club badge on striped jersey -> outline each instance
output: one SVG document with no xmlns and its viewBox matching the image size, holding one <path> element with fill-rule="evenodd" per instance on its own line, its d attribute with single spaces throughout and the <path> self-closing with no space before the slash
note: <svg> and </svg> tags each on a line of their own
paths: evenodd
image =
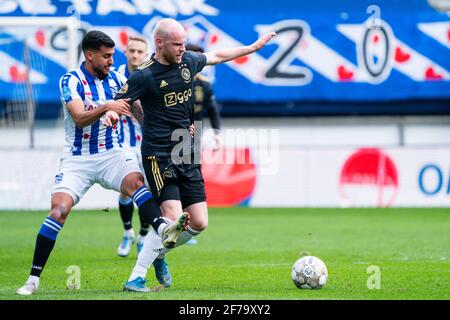
<svg viewBox="0 0 450 320">
<path fill-rule="evenodd" d="M 60 173 L 56 175 L 54 181 L 55 184 L 58 184 L 62 181 L 63 177 L 63 173 Z"/>
<path fill-rule="evenodd" d="M 121 88 L 119 92 L 119 94 L 123 94 L 127 92 L 128 90 L 128 85 L 126 82 Z"/>
</svg>

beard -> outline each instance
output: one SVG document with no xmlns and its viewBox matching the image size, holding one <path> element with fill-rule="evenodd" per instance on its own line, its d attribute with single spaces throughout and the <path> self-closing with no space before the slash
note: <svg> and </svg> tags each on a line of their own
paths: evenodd
<svg viewBox="0 0 450 320">
<path fill-rule="evenodd" d="M 93 67 L 93 69 L 99 79 L 102 80 L 106 78 L 108 76 L 109 72 L 108 73 L 104 73 L 103 68 Z"/>
<path fill-rule="evenodd" d="M 182 56 L 180 57 L 180 61 L 177 61 L 177 57 L 172 55 L 167 54 L 165 55 L 164 56 L 165 60 L 171 64 L 179 64 L 181 61 Z"/>
</svg>

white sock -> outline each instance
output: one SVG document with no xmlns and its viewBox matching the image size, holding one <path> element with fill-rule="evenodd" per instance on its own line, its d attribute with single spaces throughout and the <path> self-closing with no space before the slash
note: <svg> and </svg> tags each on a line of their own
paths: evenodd
<svg viewBox="0 0 450 320">
<path fill-rule="evenodd" d="M 128 237 L 129 238 L 133 238 L 134 240 L 135 234 L 133 228 L 132 228 L 128 230 L 125 230 L 124 232 L 124 236 Z"/>
<path fill-rule="evenodd" d="M 139 234 L 137 238 L 137 241 L 135 242 L 140 243 L 144 241 L 146 236 L 143 236 Z"/>
<path fill-rule="evenodd" d="M 26 283 L 34 283 L 36 286 L 37 288 L 39 285 L 40 278 L 37 276 L 30 275 Z"/>
<path fill-rule="evenodd" d="M 147 235 L 144 240 L 143 247 L 138 256 L 137 261 L 129 278 L 128 281 L 131 281 L 135 279 L 139 276 L 145 278 L 147 273 L 148 269 L 159 254 L 163 247 L 161 237 L 152 229 Z"/>
<path fill-rule="evenodd" d="M 157 234 L 160 236 L 162 236 L 162 233 L 165 227 L 169 224 L 170 224 L 171 220 L 170 220 L 166 218 L 162 218 L 168 223 L 161 223 L 158 227 Z"/>
<path fill-rule="evenodd" d="M 161 259 L 171 250 L 184 244 L 194 237 L 200 234 L 200 232 L 192 229 L 189 225 L 186 230 L 182 232 L 178 238 L 174 247 L 175 248 L 165 248 L 164 246 L 161 252 L 158 256 L 157 259 Z"/>
</svg>

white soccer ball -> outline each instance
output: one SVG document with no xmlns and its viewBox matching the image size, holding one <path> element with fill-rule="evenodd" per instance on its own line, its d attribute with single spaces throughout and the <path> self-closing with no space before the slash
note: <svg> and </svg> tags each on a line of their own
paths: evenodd
<svg viewBox="0 0 450 320">
<path fill-rule="evenodd" d="M 305 289 L 319 289 L 323 287 L 327 281 L 328 277 L 328 274 L 326 266 L 322 260 L 316 257 L 312 256 L 304 256 L 295 262 L 292 268 L 291 276 L 294 283 L 298 288 Z"/>
</svg>

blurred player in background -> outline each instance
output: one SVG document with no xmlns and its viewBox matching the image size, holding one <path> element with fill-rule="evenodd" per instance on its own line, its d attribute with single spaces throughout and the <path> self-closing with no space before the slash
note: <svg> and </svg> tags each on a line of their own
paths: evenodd
<svg viewBox="0 0 450 320">
<path fill-rule="evenodd" d="M 199 73 L 194 76 L 194 121 L 201 121 L 203 124 L 203 118 L 207 115 L 209 118 L 211 126 L 214 131 L 214 151 L 218 150 L 222 144 L 222 139 L 220 129 L 220 112 L 219 107 L 216 101 L 210 80 L 203 74 Z M 204 51 L 202 47 L 191 43 L 186 44 L 186 51 L 191 51 L 203 53 Z M 197 238 L 192 238 L 186 244 L 192 245 L 198 242 Z"/>
<path fill-rule="evenodd" d="M 222 143 L 220 128 L 220 110 L 215 98 L 213 90 L 209 79 L 200 73 L 197 73 L 194 78 L 194 121 L 203 121 L 204 116 L 207 114 L 210 120 L 211 126 L 214 131 L 214 149 L 216 150 L 220 148 Z M 186 51 L 191 51 L 203 53 L 204 51 L 201 47 L 194 44 L 186 44 Z"/>
<path fill-rule="evenodd" d="M 134 204 L 132 199 L 121 193 L 119 196 L 118 204 L 120 215 L 124 228 L 124 233 L 122 241 L 117 249 L 118 256 L 127 257 L 131 250 L 132 245 L 136 240 L 137 250 L 139 253 L 143 245 L 143 240 L 148 232 L 149 224 L 139 210 L 140 230 L 137 239 L 135 239 L 135 233 L 132 225 L 132 221 L 134 208 Z M 142 131 L 140 122 L 144 119 L 139 120 L 132 116 L 122 115 L 117 127 L 119 137 L 119 141 L 129 156 L 137 161 L 142 172 L 144 172 L 142 165 L 142 161 L 140 149 L 142 138 Z M 127 63 L 120 66 L 117 71 L 128 78 L 131 73 L 148 58 L 148 42 L 142 37 L 131 36 L 128 40 L 125 52 Z"/>
<path fill-rule="evenodd" d="M 55 244 L 57 236 L 65 223 L 71 210 L 94 183 L 98 183 L 105 188 L 115 190 L 133 199 L 154 229 L 162 239 L 163 245 L 172 246 L 184 228 L 188 216 L 183 216 L 181 220 L 169 224 L 161 216 L 161 212 L 152 194 L 144 184 L 144 178 L 136 161 L 128 156 L 120 146 L 116 131 L 112 127 L 119 119 L 119 115 L 131 116 L 129 103 L 127 99 L 112 100 L 126 80 L 121 74 L 110 70 L 113 64 L 114 41 L 103 32 L 94 30 L 87 33 L 82 39 L 82 48 L 85 60 L 80 67 L 67 73 L 61 77 L 59 84 L 64 107 L 65 144 L 64 153 L 60 163 L 59 173 L 55 177 L 51 200 L 51 211 L 43 223 L 36 238 L 34 254 L 30 275 L 25 285 L 17 290 L 18 295 L 31 295 L 38 290 L 41 273 Z"/>
<path fill-rule="evenodd" d="M 130 99 L 131 103 L 139 99 L 145 115 L 143 129 L 144 136 L 141 148 L 145 173 L 150 187 L 157 199 L 164 217 L 172 220 L 189 213 L 189 224 L 176 241 L 172 247 L 183 245 L 193 237 L 199 235 L 208 226 L 208 215 L 204 185 L 199 163 L 191 162 L 195 153 L 193 142 L 188 130 L 194 121 L 193 102 L 194 76 L 202 70 L 205 65 L 213 65 L 231 60 L 258 51 L 276 34 L 272 32 L 264 35 L 251 45 L 213 51 L 204 54 L 185 50 L 186 32 L 179 22 L 165 17 L 157 23 L 154 30 L 155 53 L 150 60 L 138 68 L 130 77 L 116 99 Z M 151 290 L 145 286 L 147 271 L 153 261 L 158 261 L 157 256 L 162 257 L 170 250 L 170 246 L 163 247 L 159 236 L 152 229 L 144 241 L 144 246 L 138 257 L 136 264 L 124 288 L 127 291 L 147 292 Z"/>
</svg>

